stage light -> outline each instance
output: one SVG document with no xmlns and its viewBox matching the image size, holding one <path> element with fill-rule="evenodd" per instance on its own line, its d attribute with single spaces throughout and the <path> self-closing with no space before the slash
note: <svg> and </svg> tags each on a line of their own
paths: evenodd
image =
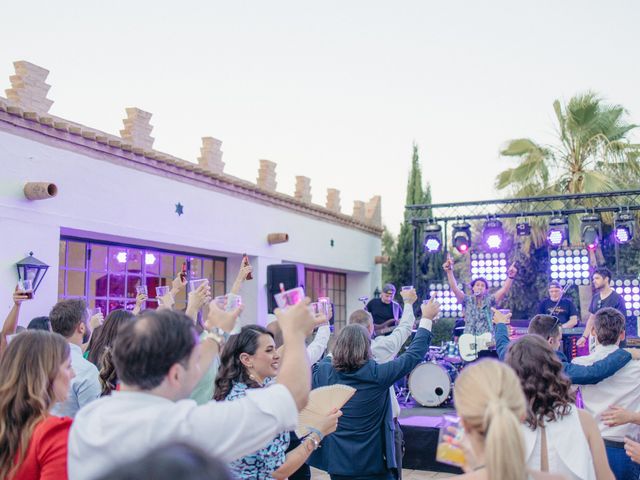
<svg viewBox="0 0 640 480">
<path fill-rule="evenodd" d="M 516 224 L 516 230 L 517 236 L 529 236 L 531 232 L 531 227 L 529 223 L 525 221 Z"/>
<path fill-rule="evenodd" d="M 151 265 L 155 264 L 156 260 L 157 260 L 156 256 L 152 253 L 145 253 L 145 264 L 147 265 Z"/>
<path fill-rule="evenodd" d="M 619 278 L 612 281 L 612 286 L 616 292 L 622 296 L 625 302 L 627 312 L 627 316 L 633 316 L 637 317 L 640 316 L 640 281 L 636 278 L 631 278 L 621 279 Z"/>
<path fill-rule="evenodd" d="M 581 219 L 581 223 L 582 241 L 588 249 L 592 251 L 596 249 L 599 244 L 602 231 L 600 216 L 596 214 L 589 214 L 583 216 Z"/>
<path fill-rule="evenodd" d="M 474 252 L 471 255 L 470 263 L 471 273 L 471 279 L 482 277 L 486 279 L 490 287 L 500 286 L 507 278 L 507 268 L 506 254 L 503 252 L 490 253 Z"/>
<path fill-rule="evenodd" d="M 433 223 L 425 226 L 425 231 L 424 248 L 427 253 L 436 253 L 440 251 L 442 244 L 442 240 L 441 227 L 438 223 Z"/>
<path fill-rule="evenodd" d="M 589 272 L 589 259 L 587 250 L 583 248 L 560 248 L 550 250 L 549 272 L 550 280 L 558 280 L 562 285 L 566 285 L 567 281 L 571 280 L 576 285 L 588 285 L 590 281 Z"/>
<path fill-rule="evenodd" d="M 459 317 L 462 313 L 462 305 L 458 303 L 457 299 L 451 290 L 449 285 L 447 283 L 429 284 L 430 294 L 440 303 L 441 307 L 440 309 L 443 317 Z"/>
<path fill-rule="evenodd" d="M 464 222 L 453 224 L 452 237 L 452 241 L 453 245 L 458 251 L 458 252 L 463 254 L 468 252 L 471 244 L 471 228 L 470 223 Z"/>
<path fill-rule="evenodd" d="M 616 216 L 614 222 L 614 238 L 618 244 L 625 244 L 629 242 L 633 238 L 634 232 L 634 228 L 635 220 L 634 216 L 629 213 L 620 212 Z"/>
<path fill-rule="evenodd" d="M 126 263 L 127 259 L 127 253 L 124 251 L 120 251 L 116 256 L 117 261 L 120 263 Z"/>
<path fill-rule="evenodd" d="M 568 230 L 568 221 L 566 217 L 558 216 L 560 217 L 552 217 L 549 221 L 549 227 L 547 231 L 547 241 L 549 245 L 554 248 L 560 247 L 560 246 L 569 241 Z"/>
<path fill-rule="evenodd" d="M 499 220 L 495 219 L 491 219 L 486 221 L 484 225 L 482 234 L 483 242 L 489 250 L 498 250 L 502 246 L 504 238 L 504 232 L 502 224 Z"/>
</svg>

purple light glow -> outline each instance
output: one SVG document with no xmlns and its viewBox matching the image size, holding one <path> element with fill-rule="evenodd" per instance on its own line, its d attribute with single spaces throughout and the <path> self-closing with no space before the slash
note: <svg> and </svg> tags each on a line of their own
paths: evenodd
<svg viewBox="0 0 640 480">
<path fill-rule="evenodd" d="M 440 248 L 440 243 L 437 239 L 433 238 L 430 238 L 426 240 L 425 245 L 426 249 L 430 252 L 437 252 Z"/>
<path fill-rule="evenodd" d="M 628 242 L 629 242 L 630 238 L 629 230 L 625 227 L 616 227 L 614 231 L 614 237 L 616 241 L 620 244 L 624 244 Z"/>
<path fill-rule="evenodd" d="M 502 237 L 498 234 L 489 234 L 486 239 L 486 243 L 490 249 L 499 249 L 502 244 Z"/>
<path fill-rule="evenodd" d="M 551 229 L 548 234 L 547 239 L 550 245 L 555 246 L 559 246 L 563 243 L 564 239 L 564 235 L 563 235 L 562 231 L 554 229 Z"/>
<path fill-rule="evenodd" d="M 155 264 L 156 260 L 157 260 L 155 255 L 151 253 L 146 253 L 145 256 L 145 264 L 147 265 L 151 265 Z"/>
<path fill-rule="evenodd" d="M 126 263 L 127 259 L 127 253 L 123 251 L 121 252 L 119 252 L 116 256 L 116 260 L 120 263 Z"/>
</svg>

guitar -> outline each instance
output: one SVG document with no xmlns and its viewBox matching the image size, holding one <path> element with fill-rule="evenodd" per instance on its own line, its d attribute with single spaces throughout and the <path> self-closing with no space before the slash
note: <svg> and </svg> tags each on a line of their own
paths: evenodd
<svg viewBox="0 0 640 480">
<path fill-rule="evenodd" d="M 479 351 L 488 350 L 496 345 L 490 332 L 487 332 L 480 335 L 475 335 L 466 333 L 460 336 L 458 340 L 458 344 L 461 358 L 467 362 L 472 361 L 478 358 Z"/>
<path fill-rule="evenodd" d="M 393 331 L 396 327 L 396 319 L 393 318 L 386 321 L 381 324 L 374 324 L 374 332 L 376 336 L 383 335 Z"/>
</svg>

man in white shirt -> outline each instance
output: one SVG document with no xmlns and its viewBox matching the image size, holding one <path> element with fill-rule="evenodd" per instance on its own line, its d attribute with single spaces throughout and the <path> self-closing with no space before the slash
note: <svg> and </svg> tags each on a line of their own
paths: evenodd
<svg viewBox="0 0 640 480">
<path fill-rule="evenodd" d="M 217 327 L 230 332 L 238 315 L 216 309 L 210 310 L 219 317 L 220 323 L 213 326 L 207 322 L 210 333 L 200 343 L 191 320 L 183 314 L 167 310 L 143 313 L 137 320 L 126 325 L 119 332 L 112 352 L 120 384 L 120 390 L 91 404 L 79 412 L 73 424 L 69 438 L 69 478 L 76 480 L 91 480 L 103 474 L 115 464 L 138 457 L 155 447 L 170 441 L 188 441 L 225 461 L 231 461 L 261 449 L 278 434 L 295 428 L 299 410 L 306 405 L 310 388 L 310 370 L 303 339 L 316 323 L 305 301 L 278 314 L 287 350 L 283 360 L 277 384 L 261 389 L 252 389 L 245 398 L 230 402 L 212 402 L 199 406 L 188 397 L 202 374 L 201 365 L 206 367 L 218 352 L 221 340 Z"/>
<path fill-rule="evenodd" d="M 74 418 L 79 409 L 100 397 L 101 391 L 98 368 L 83 357 L 82 345 L 84 337 L 89 335 L 88 315 L 85 302 L 78 299 L 62 300 L 54 306 L 49 315 L 52 331 L 65 337 L 70 347 L 71 364 L 76 374 L 70 385 L 69 395 L 65 402 L 56 404 L 52 410 L 52 415 Z"/>
<path fill-rule="evenodd" d="M 602 415 L 612 404 L 633 411 L 638 411 L 640 407 L 640 364 L 636 362 L 630 362 L 612 376 L 594 385 L 581 386 L 585 409 L 598 420 L 601 434 L 604 440 L 609 463 L 617 479 L 631 479 L 638 480 L 640 472 L 640 465 L 633 463 L 624 451 L 624 436 L 630 436 L 635 438 L 640 431 L 637 425 L 632 424 L 612 426 L 607 426 L 602 420 Z M 616 309 L 608 307 L 597 311 L 594 316 L 594 324 L 597 343 L 592 354 L 576 358 L 571 362 L 582 365 L 590 365 L 599 360 L 618 350 L 620 342 L 625 338 L 625 317 Z"/>
<path fill-rule="evenodd" d="M 412 304 L 418 299 L 415 289 L 400 291 L 404 304 L 403 313 L 400 321 L 396 327 L 389 335 L 372 338 L 371 345 L 372 356 L 377 363 L 382 364 L 395 359 L 400 350 L 410 336 L 415 322 Z M 397 419 L 400 413 L 400 409 L 393 386 L 390 390 L 392 413 L 395 425 L 394 436 L 396 447 L 396 460 L 398 467 L 398 478 L 401 479 L 403 448 L 403 434 Z M 365 326 L 373 337 L 374 331 L 373 319 L 370 313 L 365 310 L 357 310 L 351 314 L 348 324 L 356 323 Z M 433 301 L 422 306 L 422 317 L 434 320 L 439 311 L 439 304 Z"/>
</svg>

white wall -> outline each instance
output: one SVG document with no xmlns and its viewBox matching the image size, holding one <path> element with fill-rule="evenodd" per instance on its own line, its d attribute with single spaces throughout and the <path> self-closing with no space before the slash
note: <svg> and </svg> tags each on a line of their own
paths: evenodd
<svg viewBox="0 0 640 480">
<path fill-rule="evenodd" d="M 248 316 L 266 309 L 266 266 L 285 260 L 348 273 L 348 312 L 359 295 L 369 294 L 379 284 L 380 269 L 373 264 L 374 256 L 380 254 L 380 239 L 375 235 L 282 208 L 185 183 L 161 174 L 155 174 L 110 162 L 108 154 L 87 155 L 82 151 L 59 148 L 51 141 L 41 141 L 38 134 L 28 134 L 32 139 L 17 135 L 17 128 L 0 122 L 0 291 L 1 316 L 11 306 L 10 294 L 16 282 L 15 263 L 32 250 L 34 256 L 52 266 L 34 300 L 25 306 L 21 324 L 37 314 L 45 314 L 56 301 L 57 290 L 58 241 L 61 230 L 92 232 L 92 236 L 126 239 L 186 251 L 223 255 L 229 257 L 227 274 L 229 286 L 235 277 L 242 252 L 249 254 L 256 269 L 256 280 L 248 283 L 243 291 Z M 50 200 L 30 201 L 23 198 L 22 189 L 27 181 L 49 181 L 58 185 L 58 196 Z M 272 232 L 286 232 L 291 236 L 288 243 L 269 246 L 265 237 Z M 184 215 L 177 216 L 174 206 L 179 202 L 184 206 Z"/>
</svg>

